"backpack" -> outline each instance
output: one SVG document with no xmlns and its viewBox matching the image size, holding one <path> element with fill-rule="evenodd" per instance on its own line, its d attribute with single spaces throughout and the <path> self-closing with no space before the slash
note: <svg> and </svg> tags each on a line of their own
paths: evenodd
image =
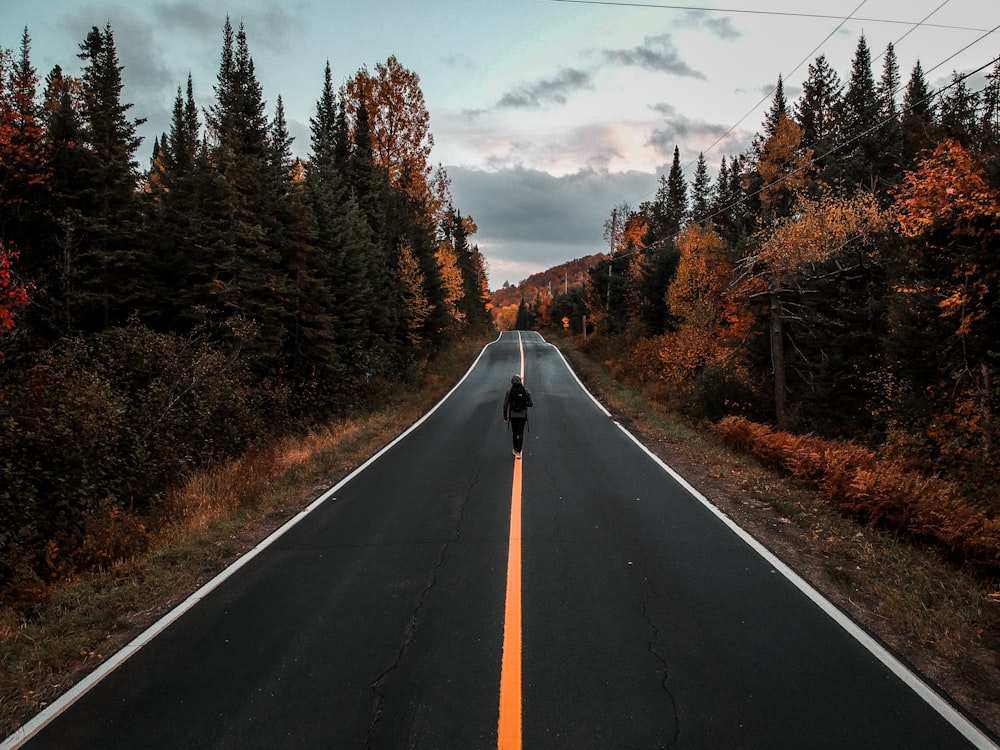
<svg viewBox="0 0 1000 750">
<path fill-rule="evenodd" d="M 523 385 L 518 384 L 511 387 L 509 406 L 511 412 L 526 412 L 528 404 L 526 391 Z"/>
</svg>

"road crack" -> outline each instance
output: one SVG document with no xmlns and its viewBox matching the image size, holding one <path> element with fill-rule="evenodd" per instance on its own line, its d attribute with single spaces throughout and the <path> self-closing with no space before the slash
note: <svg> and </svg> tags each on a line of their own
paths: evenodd
<svg viewBox="0 0 1000 750">
<path fill-rule="evenodd" d="M 374 695 L 375 702 L 367 733 L 365 745 L 366 749 L 373 747 L 374 737 L 383 714 L 386 697 L 384 686 L 389 677 L 400 667 L 407 652 L 416 640 L 420 619 L 420 613 L 429 594 L 436 585 L 450 548 L 461 539 L 461 532 L 468 504 L 479 481 L 479 470 L 470 484 L 460 505 L 451 537 L 442 546 L 437 560 L 424 587 L 421 591 L 407 624 L 402 642 L 391 663 L 368 687 Z"/>
<path fill-rule="evenodd" d="M 664 655 L 660 653 L 656 645 L 659 635 L 659 631 L 650 614 L 647 606 L 643 602 L 642 609 L 642 616 L 652 632 L 650 637 L 647 641 L 647 647 L 650 653 L 661 666 L 663 676 L 661 680 L 661 686 L 666 696 L 672 721 L 673 733 L 668 739 L 666 747 L 672 747 L 679 739 L 679 718 L 675 699 L 669 686 L 669 665 Z"/>
</svg>

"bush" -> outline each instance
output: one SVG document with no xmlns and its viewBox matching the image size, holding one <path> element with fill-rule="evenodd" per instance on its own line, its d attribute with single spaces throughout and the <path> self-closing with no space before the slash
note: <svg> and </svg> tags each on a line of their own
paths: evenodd
<svg viewBox="0 0 1000 750">
<path fill-rule="evenodd" d="M 767 466 L 783 470 L 815 487 L 821 498 L 848 514 L 873 525 L 898 531 L 915 538 L 938 544 L 959 561 L 1000 571 L 1000 520 L 968 501 L 953 482 L 902 468 L 865 448 L 846 442 L 824 440 L 810 435 L 800 436 L 775 431 L 770 427 L 735 417 L 726 417 L 714 429 L 731 447 L 753 454 Z"/>
<path fill-rule="evenodd" d="M 239 355 L 227 353 L 204 337 L 157 333 L 135 323 L 86 339 L 64 340 L 58 350 L 42 353 L 20 381 L 4 383 L 0 420 L 0 595 L 35 577 L 43 582 L 71 574 L 77 567 L 99 564 L 114 556 L 135 554 L 146 544 L 143 517 L 151 512 L 169 487 L 190 471 L 239 454 L 283 420 L 288 393 L 278 380 L 269 388 L 253 381 Z"/>
</svg>

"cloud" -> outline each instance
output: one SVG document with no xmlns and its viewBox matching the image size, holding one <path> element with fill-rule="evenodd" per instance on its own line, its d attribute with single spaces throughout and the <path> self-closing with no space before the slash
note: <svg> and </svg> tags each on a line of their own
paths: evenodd
<svg viewBox="0 0 1000 750">
<path fill-rule="evenodd" d="M 658 176 L 651 172 L 610 173 L 589 169 L 558 177 L 539 170 L 517 167 L 493 171 L 447 166 L 455 206 L 476 221 L 480 231 L 470 239 L 478 245 L 489 263 L 491 287 L 498 288 L 505 281 L 516 283 L 531 274 L 573 259 L 604 251 L 603 222 L 615 205 L 627 199 L 636 205 L 655 191 Z"/>
<path fill-rule="evenodd" d="M 470 71 L 475 70 L 478 66 L 475 60 L 465 55 L 457 54 L 450 54 L 441 57 L 441 62 L 445 67 L 452 68 L 464 71 Z"/>
<path fill-rule="evenodd" d="M 706 152 L 710 149 L 715 154 L 723 153 L 734 154 L 746 150 L 752 141 L 752 134 L 741 128 L 732 129 L 728 126 L 691 118 L 683 115 L 674 114 L 652 130 L 649 139 L 649 144 L 665 157 L 672 155 L 675 146 L 680 148 L 682 161 L 693 159 L 699 151 Z M 706 159 L 712 161 L 711 155 L 706 153 Z"/>
<path fill-rule="evenodd" d="M 589 89 L 593 87 L 591 76 L 588 72 L 577 69 L 569 68 L 561 71 L 553 78 L 541 80 L 504 94 L 498 103 L 500 108 L 533 109 L 538 109 L 551 104 L 565 104 L 569 95 L 581 89 Z"/>
<path fill-rule="evenodd" d="M 699 29 L 704 28 L 720 39 L 726 41 L 734 41 L 743 37 L 742 33 L 735 28 L 730 17 L 721 17 L 715 14 L 704 11 L 689 11 L 681 15 L 675 25 L 679 27 Z"/>
<path fill-rule="evenodd" d="M 185 0 L 181 2 L 165 2 L 155 5 L 152 9 L 152 14 L 160 28 L 169 29 L 174 33 L 181 32 L 186 36 L 199 38 L 217 43 L 221 51 L 222 30 L 224 17 L 206 7 L 205 3 L 192 0 Z"/>
<path fill-rule="evenodd" d="M 680 58 L 669 33 L 656 36 L 646 37 L 643 45 L 624 50 L 605 50 L 603 54 L 608 61 L 618 65 L 636 67 L 653 72 L 663 72 L 681 76 L 704 80 L 706 78 L 704 74 L 692 68 Z"/>
</svg>

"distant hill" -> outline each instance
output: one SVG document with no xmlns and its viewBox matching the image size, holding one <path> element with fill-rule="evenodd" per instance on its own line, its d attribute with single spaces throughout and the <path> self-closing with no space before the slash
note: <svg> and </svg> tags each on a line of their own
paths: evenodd
<svg viewBox="0 0 1000 750">
<path fill-rule="evenodd" d="M 606 259 L 606 255 L 601 253 L 570 261 L 530 276 L 516 285 L 507 285 L 490 293 L 495 310 L 519 305 L 521 300 L 531 301 L 540 293 L 546 293 L 550 291 L 555 294 L 566 289 L 581 286 L 586 282 L 589 269 L 596 263 Z"/>
</svg>

